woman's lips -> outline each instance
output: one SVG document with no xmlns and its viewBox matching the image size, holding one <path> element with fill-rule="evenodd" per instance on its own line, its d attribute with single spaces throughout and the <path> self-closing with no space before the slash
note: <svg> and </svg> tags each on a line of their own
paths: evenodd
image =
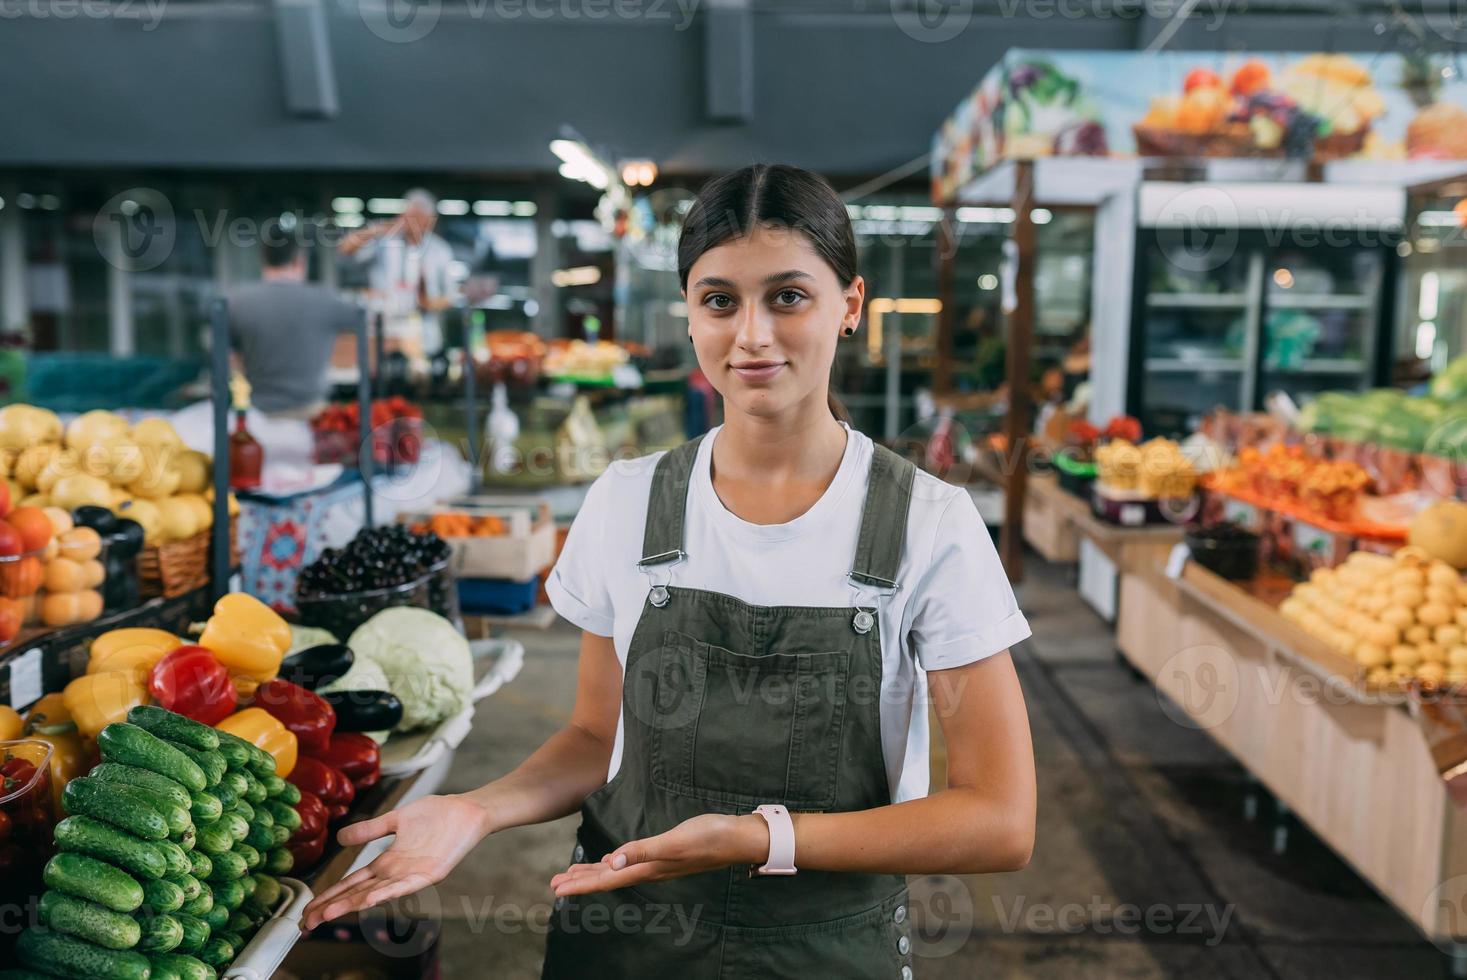
<svg viewBox="0 0 1467 980">
<path fill-rule="evenodd" d="M 770 381 L 786 366 L 786 362 L 768 361 L 751 361 L 731 365 L 731 369 L 742 380 L 749 383 L 764 383 Z"/>
</svg>

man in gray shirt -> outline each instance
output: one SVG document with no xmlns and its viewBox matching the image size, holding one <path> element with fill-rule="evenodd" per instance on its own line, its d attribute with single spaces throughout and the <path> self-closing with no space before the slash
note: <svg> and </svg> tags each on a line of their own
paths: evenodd
<svg viewBox="0 0 1467 980">
<path fill-rule="evenodd" d="M 232 344 L 239 352 L 244 373 L 252 388 L 252 404 L 259 410 L 276 417 L 308 420 L 323 408 L 328 391 L 327 371 L 337 335 L 352 331 L 361 314 L 358 308 L 344 301 L 327 288 L 305 282 L 306 258 L 292 235 L 267 236 L 262 243 L 264 262 L 262 281 L 239 286 L 228 291 Z"/>
</svg>

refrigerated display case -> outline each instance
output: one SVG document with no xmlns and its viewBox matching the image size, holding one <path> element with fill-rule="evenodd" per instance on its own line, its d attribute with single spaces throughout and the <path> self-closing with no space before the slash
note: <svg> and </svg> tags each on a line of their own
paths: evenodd
<svg viewBox="0 0 1467 980">
<path fill-rule="evenodd" d="M 1259 409 L 1270 394 L 1280 391 L 1300 403 L 1319 391 L 1361 389 L 1388 382 L 1391 351 L 1390 333 L 1396 240 L 1379 232 L 1326 243 L 1298 244 L 1302 236 L 1266 231 L 1227 230 L 1207 244 L 1173 229 L 1143 229 L 1138 232 L 1128 411 L 1140 419 L 1147 434 L 1183 435 L 1194 430 L 1200 417 L 1218 407 L 1240 410 Z"/>
</svg>

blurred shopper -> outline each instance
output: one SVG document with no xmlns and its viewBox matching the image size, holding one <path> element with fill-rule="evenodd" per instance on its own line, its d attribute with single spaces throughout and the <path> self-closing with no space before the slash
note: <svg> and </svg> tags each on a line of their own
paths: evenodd
<svg viewBox="0 0 1467 980">
<path fill-rule="evenodd" d="M 454 305 L 448 276 L 453 253 L 445 240 L 434 233 L 437 214 L 437 199 L 426 190 L 414 189 L 404 194 L 405 208 L 399 218 L 366 226 L 344 237 L 338 248 L 340 254 L 370 264 L 370 287 L 382 312 L 385 339 L 412 358 L 430 359 L 443 349 L 442 312 Z"/>
<path fill-rule="evenodd" d="M 238 286 L 228 291 L 232 345 L 239 353 L 243 371 L 251 386 L 254 406 L 272 417 L 308 420 L 324 407 L 329 388 L 327 372 L 337 335 L 353 330 L 361 311 L 325 287 L 306 282 L 306 257 L 294 235 L 265 235 L 262 243 L 264 267 L 261 281 Z"/>
</svg>

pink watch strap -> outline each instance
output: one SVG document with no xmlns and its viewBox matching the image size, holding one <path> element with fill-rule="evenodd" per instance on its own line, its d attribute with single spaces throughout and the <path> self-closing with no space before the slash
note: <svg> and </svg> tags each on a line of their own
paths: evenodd
<svg viewBox="0 0 1467 980">
<path fill-rule="evenodd" d="M 792 875 L 798 872 L 794 863 L 795 851 L 795 835 L 791 818 L 786 807 L 776 804 L 766 804 L 756 808 L 754 812 L 763 817 L 768 826 L 770 841 L 768 861 L 757 869 L 757 873 L 763 875 Z"/>
</svg>

